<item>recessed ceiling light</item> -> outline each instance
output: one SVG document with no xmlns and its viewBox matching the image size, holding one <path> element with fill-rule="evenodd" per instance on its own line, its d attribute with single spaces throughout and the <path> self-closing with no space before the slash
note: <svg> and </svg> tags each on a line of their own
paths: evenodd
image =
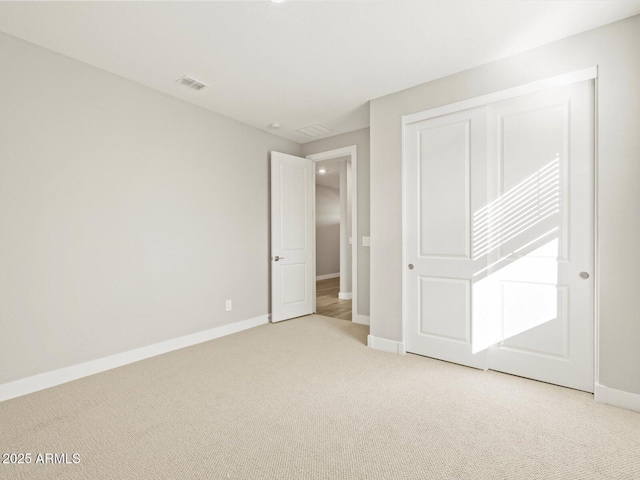
<svg viewBox="0 0 640 480">
<path fill-rule="evenodd" d="M 323 168 L 320 168 L 318 171 L 318 173 L 323 174 L 327 173 L 327 169 Z"/>
<path fill-rule="evenodd" d="M 281 125 L 279 123 L 275 122 L 271 124 L 270 123 L 269 128 L 274 129 L 280 129 L 281 127 Z"/>
<path fill-rule="evenodd" d="M 277 3 L 275 4 L 283 3 L 286 1 L 284 0 L 270 0 L 271 3 Z"/>
</svg>

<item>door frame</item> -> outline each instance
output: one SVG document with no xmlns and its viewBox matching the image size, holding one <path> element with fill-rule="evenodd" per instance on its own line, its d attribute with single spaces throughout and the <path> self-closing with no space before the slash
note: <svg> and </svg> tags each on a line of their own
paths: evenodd
<svg viewBox="0 0 640 480">
<path fill-rule="evenodd" d="M 407 160 L 407 155 L 404 148 L 406 137 L 406 127 L 411 124 L 425 120 L 468 109 L 478 107 L 524 95 L 588 80 L 594 80 L 594 129 L 593 200 L 594 221 L 593 225 L 594 257 L 594 289 L 593 308 L 594 316 L 593 320 L 594 328 L 594 390 L 598 393 L 600 353 L 599 346 L 600 342 L 599 333 L 600 318 L 599 311 L 599 295 L 600 291 L 599 282 L 600 273 L 599 236 L 599 216 L 598 209 L 599 201 L 598 174 L 599 170 L 598 139 L 598 66 L 588 68 L 475 97 L 457 102 L 436 107 L 423 111 L 402 116 L 401 123 L 402 166 L 401 170 L 402 186 L 402 315 L 401 328 L 402 332 L 402 349 L 405 349 L 408 326 L 407 302 L 405 272 L 407 257 L 404 240 L 407 234 L 407 200 L 406 196 L 407 188 L 405 174 Z"/>
<path fill-rule="evenodd" d="M 350 181 L 351 193 L 351 236 L 352 240 L 351 244 L 352 262 L 351 260 L 352 278 L 352 322 L 368 325 L 368 317 L 358 314 L 358 292 L 357 288 L 358 270 L 358 247 L 359 237 L 358 233 L 357 196 L 358 191 L 357 186 L 357 145 L 349 146 L 308 155 L 305 157 L 315 162 L 333 159 L 341 157 L 350 157 L 351 167 L 351 177 Z M 316 247 L 315 230 L 314 228 L 313 250 L 314 254 L 313 269 L 315 279 L 316 267 L 315 262 Z M 313 218 L 314 225 L 316 220 L 315 189 L 315 168 L 314 175 Z M 315 301 L 316 295 L 316 286 L 314 282 L 314 313 L 316 309 Z"/>
</svg>

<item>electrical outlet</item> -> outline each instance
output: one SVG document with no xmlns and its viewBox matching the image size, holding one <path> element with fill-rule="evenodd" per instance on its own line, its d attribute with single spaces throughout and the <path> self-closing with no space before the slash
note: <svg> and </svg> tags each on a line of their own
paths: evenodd
<svg viewBox="0 0 640 480">
<path fill-rule="evenodd" d="M 232 300 L 228 299 L 230 300 L 226 300 L 225 305 L 225 311 L 231 311 L 232 309 Z"/>
</svg>

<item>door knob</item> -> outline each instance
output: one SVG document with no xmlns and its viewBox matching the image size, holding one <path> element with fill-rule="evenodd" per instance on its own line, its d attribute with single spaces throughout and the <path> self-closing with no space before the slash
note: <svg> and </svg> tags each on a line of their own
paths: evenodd
<svg viewBox="0 0 640 480">
<path fill-rule="evenodd" d="M 274 256 L 274 261 L 278 261 L 282 259 L 284 259 L 284 257 L 276 256 Z"/>
<path fill-rule="evenodd" d="M 590 277 L 589 273 L 585 272 L 580 272 L 579 274 L 580 278 L 584 279 L 588 279 Z"/>
<path fill-rule="evenodd" d="M 409 270 L 413 270 L 414 269 L 414 265 L 413 264 L 409 264 L 408 267 Z"/>
</svg>

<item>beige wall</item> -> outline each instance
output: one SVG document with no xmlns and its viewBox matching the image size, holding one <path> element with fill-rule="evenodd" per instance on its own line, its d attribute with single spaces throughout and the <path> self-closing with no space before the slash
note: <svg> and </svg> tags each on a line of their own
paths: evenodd
<svg viewBox="0 0 640 480">
<path fill-rule="evenodd" d="M 600 289 L 599 293 L 600 331 L 600 354 L 599 383 L 611 388 L 640 394 L 640 256 L 637 249 L 640 243 L 640 92 L 640 15 L 620 22 L 543 46 L 534 50 L 434 81 L 371 101 L 371 300 L 371 335 L 397 341 L 402 340 L 402 317 L 401 158 L 401 116 L 515 86 L 597 65 L 599 69 L 598 88 L 599 221 Z"/>
<path fill-rule="evenodd" d="M 357 179 L 358 237 L 358 270 L 357 274 L 358 290 L 357 294 L 358 304 L 358 314 L 368 316 L 370 300 L 370 247 L 362 247 L 362 236 L 370 236 L 370 215 L 369 211 L 370 195 L 369 187 L 370 181 L 369 156 L 370 147 L 369 128 L 359 130 L 311 142 L 302 145 L 303 155 L 309 155 L 353 145 L 357 145 Z"/>
<path fill-rule="evenodd" d="M 0 157 L 0 384 L 37 374 L 268 313 L 268 153 L 271 149 L 301 155 L 299 145 L 6 35 L 0 34 Z M 233 312 L 224 312 L 225 299 L 233 299 Z"/>
<path fill-rule="evenodd" d="M 316 184 L 316 275 L 319 276 L 330 274 L 340 274 L 340 223 L 341 217 L 340 194 L 340 190 Z"/>
</svg>

